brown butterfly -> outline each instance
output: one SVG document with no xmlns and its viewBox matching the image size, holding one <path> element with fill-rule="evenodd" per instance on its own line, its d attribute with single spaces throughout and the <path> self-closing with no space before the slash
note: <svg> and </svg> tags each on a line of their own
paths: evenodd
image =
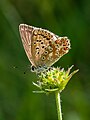
<svg viewBox="0 0 90 120">
<path fill-rule="evenodd" d="M 60 37 L 49 31 L 44 29 L 31 26 L 24 24 L 20 24 L 19 27 L 19 29 L 23 45 L 28 58 L 32 65 L 33 66 L 37 69 L 41 66 L 43 69 L 43 65 L 44 66 L 48 67 L 52 65 L 61 58 L 64 54 L 68 53 L 68 52 L 70 48 L 70 40 L 66 37 Z"/>
</svg>

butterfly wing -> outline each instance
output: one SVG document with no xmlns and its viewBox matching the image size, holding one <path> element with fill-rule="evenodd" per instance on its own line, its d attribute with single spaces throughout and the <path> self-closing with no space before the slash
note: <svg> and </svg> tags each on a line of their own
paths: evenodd
<svg viewBox="0 0 90 120">
<path fill-rule="evenodd" d="M 29 60 L 30 60 L 31 64 L 35 66 L 35 67 L 42 66 L 50 66 L 54 64 L 57 60 L 69 51 L 70 47 L 70 42 L 67 37 L 59 37 L 54 34 L 51 32 L 47 30 L 43 29 L 30 26 L 29 26 L 25 24 L 21 24 L 19 28 L 24 48 Z"/>
<path fill-rule="evenodd" d="M 57 61 L 64 55 L 67 53 L 68 53 L 68 52 L 70 48 L 70 40 L 66 37 L 59 37 L 53 33 L 47 30 L 39 28 L 34 28 L 32 35 L 32 40 L 31 49 L 32 55 L 34 59 L 34 64 L 35 62 L 36 66 L 50 66 L 52 65 Z"/>
<path fill-rule="evenodd" d="M 47 63 L 51 60 L 47 59 L 47 57 L 49 53 L 49 51 L 47 51 L 47 49 L 52 41 L 53 44 L 57 38 L 56 37 L 54 34 L 44 29 L 38 28 L 34 28 L 32 35 L 32 39 L 31 48 L 32 55 L 34 59 L 34 62 L 36 66 L 45 66 L 43 65 L 47 66 Z"/>
<path fill-rule="evenodd" d="M 28 58 L 33 66 L 35 66 L 32 55 L 31 50 L 31 39 L 33 28 L 32 26 L 29 26 L 25 24 L 20 24 L 19 27 L 20 34 L 21 38 L 24 48 L 25 51 Z"/>
<path fill-rule="evenodd" d="M 47 47 L 48 45 L 49 47 L 49 40 L 53 38 L 54 34 L 44 29 L 38 28 L 24 24 L 20 24 L 19 27 L 20 34 L 21 38 L 24 48 L 24 49 L 26 53 L 28 58 L 33 66 L 38 67 L 38 66 L 42 66 L 48 61 L 44 61 L 41 59 L 42 58 L 40 57 L 44 55 L 42 55 Z"/>
<path fill-rule="evenodd" d="M 51 66 L 52 65 L 57 61 L 64 55 L 69 52 L 70 46 L 70 40 L 66 37 L 58 37 L 57 40 L 54 41 L 53 39 L 53 43 L 51 40 L 48 47 L 47 45 L 46 51 L 42 54 L 41 59 L 44 60 L 42 58 L 46 59 L 46 61 L 45 65 L 47 66 Z"/>
</svg>

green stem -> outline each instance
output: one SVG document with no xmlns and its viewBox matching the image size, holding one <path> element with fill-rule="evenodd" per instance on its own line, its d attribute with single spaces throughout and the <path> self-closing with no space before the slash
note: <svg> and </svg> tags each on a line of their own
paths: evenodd
<svg viewBox="0 0 90 120">
<path fill-rule="evenodd" d="M 56 101 L 57 111 L 58 116 L 58 120 L 62 120 L 62 119 L 61 106 L 60 98 L 60 94 L 57 90 L 57 92 L 55 92 Z"/>
</svg>

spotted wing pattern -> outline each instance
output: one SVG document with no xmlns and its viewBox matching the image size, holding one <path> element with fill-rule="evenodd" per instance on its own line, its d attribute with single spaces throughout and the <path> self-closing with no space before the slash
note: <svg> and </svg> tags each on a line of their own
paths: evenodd
<svg viewBox="0 0 90 120">
<path fill-rule="evenodd" d="M 49 31 L 41 28 L 38 28 L 24 24 L 20 24 L 19 29 L 20 33 L 24 48 L 29 60 L 30 60 L 31 64 L 36 67 L 41 66 L 50 66 L 52 65 L 58 60 L 65 54 L 68 53 L 68 52 L 70 48 L 70 40 L 66 37 L 60 37 Z"/>
</svg>

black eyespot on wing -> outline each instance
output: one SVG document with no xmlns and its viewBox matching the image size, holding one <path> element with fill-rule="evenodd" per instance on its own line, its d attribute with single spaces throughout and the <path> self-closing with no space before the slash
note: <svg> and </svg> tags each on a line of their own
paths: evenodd
<svg viewBox="0 0 90 120">
<path fill-rule="evenodd" d="M 42 46 L 43 49 L 45 46 Z"/>
<path fill-rule="evenodd" d="M 46 57 L 44 56 L 42 56 L 42 60 L 45 60 Z"/>
<path fill-rule="evenodd" d="M 38 41 L 41 42 L 41 40 Z"/>
<path fill-rule="evenodd" d="M 43 42 L 40 43 L 43 44 Z"/>
<path fill-rule="evenodd" d="M 37 41 L 38 42 L 39 42 L 38 38 Z"/>
<path fill-rule="evenodd" d="M 36 49 L 39 49 L 37 46 Z"/>
<path fill-rule="evenodd" d="M 39 54 L 39 52 L 36 53 Z"/>
</svg>

